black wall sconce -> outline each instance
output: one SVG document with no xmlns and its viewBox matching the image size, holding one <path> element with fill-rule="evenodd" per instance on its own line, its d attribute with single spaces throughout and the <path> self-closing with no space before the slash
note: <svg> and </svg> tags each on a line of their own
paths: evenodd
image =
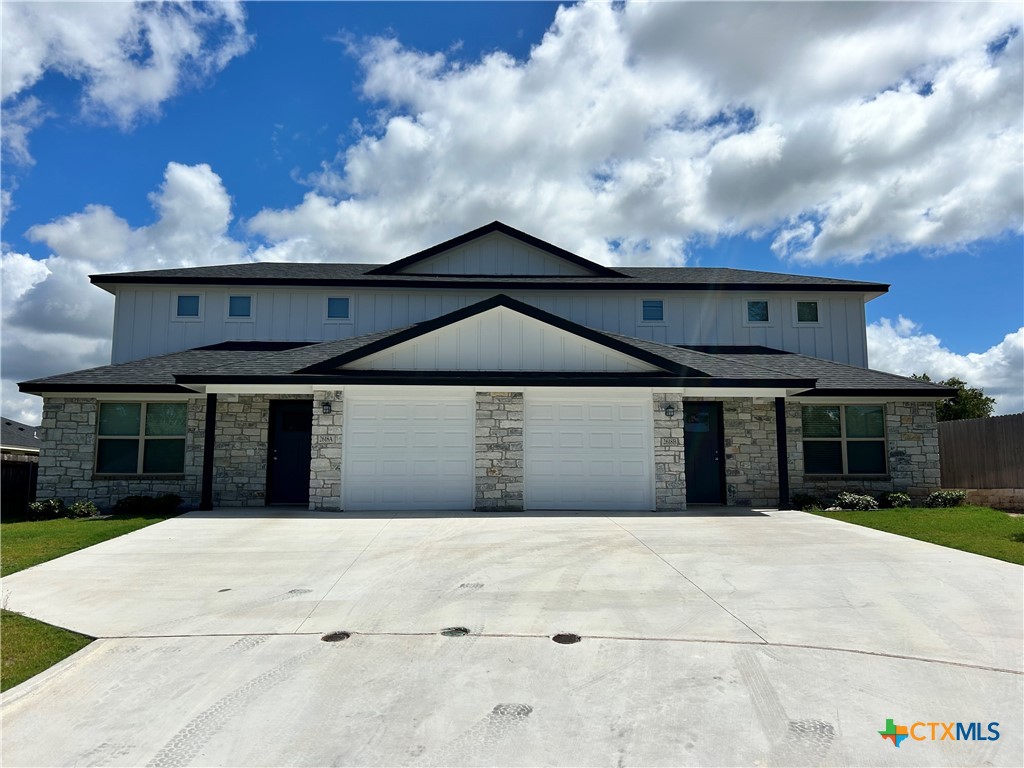
<svg viewBox="0 0 1024 768">
<path fill-rule="evenodd" d="M 664 409 L 665 416 L 669 418 L 673 418 L 676 412 L 675 407 L 671 404 L 667 404 Z"/>
<path fill-rule="evenodd" d="M 322 401 L 322 414 L 332 414 L 332 403 L 329 401 Z"/>
</svg>

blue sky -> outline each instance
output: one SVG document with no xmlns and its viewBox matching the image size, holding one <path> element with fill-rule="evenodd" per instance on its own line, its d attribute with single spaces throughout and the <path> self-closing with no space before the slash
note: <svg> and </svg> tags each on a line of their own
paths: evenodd
<svg viewBox="0 0 1024 768">
<path fill-rule="evenodd" d="M 547 3 L 322 3 L 198 6 L 179 12 L 87 3 L 76 11 L 82 39 L 68 41 L 56 22 L 67 8 L 4 3 L 4 194 L 4 413 L 30 417 L 37 404 L 15 393 L 9 371 L 21 378 L 104 362 L 110 308 L 82 276 L 99 271 L 245 259 L 392 260 L 497 217 L 598 261 L 681 263 L 803 273 L 891 283 L 891 294 L 867 304 L 873 368 L 959 376 L 999 394 L 1002 409 L 1020 409 L 1024 394 L 1024 270 L 1020 8 L 1010 5 L 776 4 L 564 6 Z M 153 35 L 173 21 L 193 36 Z M 80 351 L 72 360 L 59 352 L 70 344 Z"/>
</svg>

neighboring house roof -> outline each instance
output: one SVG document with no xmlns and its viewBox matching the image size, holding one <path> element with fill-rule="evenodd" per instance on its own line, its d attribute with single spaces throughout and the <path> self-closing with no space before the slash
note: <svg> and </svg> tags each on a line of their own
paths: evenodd
<svg viewBox="0 0 1024 768">
<path fill-rule="evenodd" d="M 440 317 L 402 328 L 342 340 L 318 343 L 226 342 L 206 347 L 20 383 L 22 391 L 37 393 L 66 391 L 119 392 L 190 392 L 190 385 L 259 383 L 268 384 L 472 384 L 501 383 L 596 386 L 681 386 L 780 388 L 819 396 L 872 396 L 947 397 L 954 393 L 947 388 L 894 375 L 760 347 L 695 347 L 673 346 L 592 329 L 500 295 Z M 345 369 L 346 365 L 498 308 L 505 308 L 648 364 L 653 370 L 606 373 L 563 371 L 536 372 L 479 370 L 442 371 Z"/>
<path fill-rule="evenodd" d="M 40 442 L 39 431 L 40 427 L 27 425 L 4 416 L 0 422 L 0 448 L 16 450 L 22 452 L 39 452 Z"/>
<path fill-rule="evenodd" d="M 849 291 L 873 294 L 886 293 L 890 286 L 878 283 L 726 268 L 696 267 L 608 267 L 584 258 L 499 222 L 492 223 L 389 264 L 259 262 L 91 275 L 91 281 L 110 292 L 115 285 L 136 284 L 362 287 L 410 287 L 557 290 L 572 288 L 591 290 L 688 290 L 739 291 Z M 407 271 L 416 264 L 477 239 L 499 233 L 592 273 L 588 275 L 512 275 L 414 274 Z"/>
</svg>

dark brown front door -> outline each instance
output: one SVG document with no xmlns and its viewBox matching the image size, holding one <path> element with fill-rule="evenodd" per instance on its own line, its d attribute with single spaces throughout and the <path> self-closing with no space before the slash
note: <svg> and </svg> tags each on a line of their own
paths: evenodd
<svg viewBox="0 0 1024 768">
<path fill-rule="evenodd" d="M 270 409 L 267 504 L 309 504 L 309 482 L 311 451 L 312 400 L 272 400 L 270 404 Z"/>
<path fill-rule="evenodd" d="M 684 403 L 684 445 L 687 504 L 725 503 L 724 457 L 722 427 L 722 403 Z"/>
</svg>

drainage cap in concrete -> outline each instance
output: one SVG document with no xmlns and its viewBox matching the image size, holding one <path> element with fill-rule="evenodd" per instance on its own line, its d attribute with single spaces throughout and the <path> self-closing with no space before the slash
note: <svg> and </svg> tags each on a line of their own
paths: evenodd
<svg viewBox="0 0 1024 768">
<path fill-rule="evenodd" d="M 326 634 L 320 638 L 325 642 L 337 642 L 346 640 L 350 638 L 350 633 L 343 631 L 337 631 Z"/>
<path fill-rule="evenodd" d="M 551 638 L 555 643 L 562 644 L 572 644 L 580 642 L 581 638 L 579 635 L 571 633 L 560 633 L 555 635 Z"/>
</svg>

